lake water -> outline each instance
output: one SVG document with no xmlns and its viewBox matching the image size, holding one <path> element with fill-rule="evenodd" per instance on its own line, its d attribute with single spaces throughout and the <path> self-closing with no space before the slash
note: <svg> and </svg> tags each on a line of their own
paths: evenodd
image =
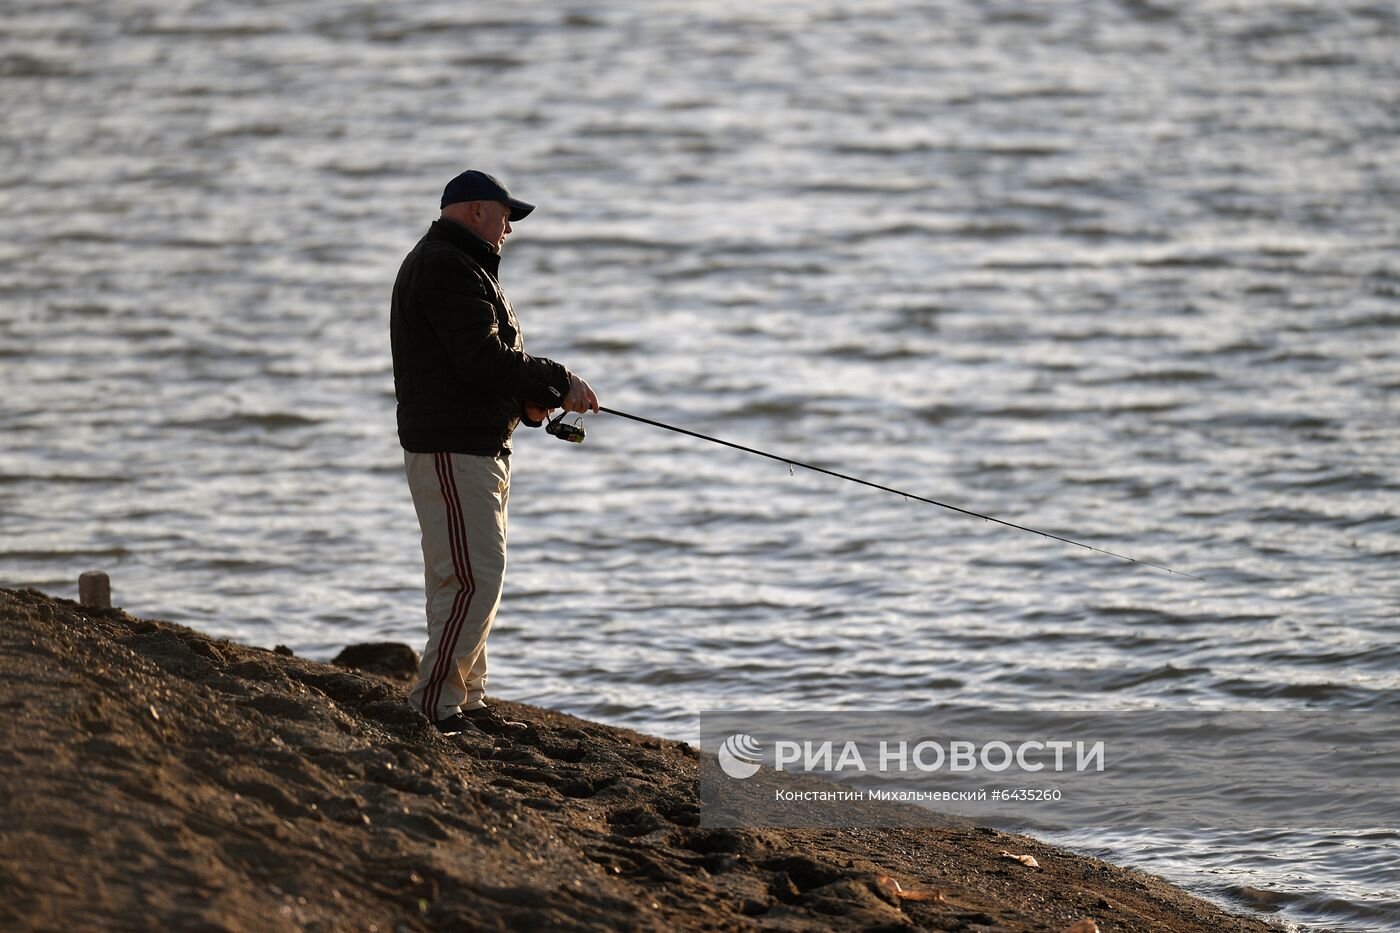
<svg viewBox="0 0 1400 933">
<path fill-rule="evenodd" d="M 591 417 L 582 448 L 526 431 L 516 441 L 511 573 L 492 645 L 493 687 L 503 695 L 689 740 L 704 708 L 919 709 L 947 702 L 1008 708 L 1400 709 L 1400 8 L 1392 2 L 1255 0 L 1002 2 L 522 3 L 488 8 L 449 2 L 12 2 L 0 22 L 0 581 L 73 597 L 80 570 L 108 569 L 117 602 L 134 612 L 324 659 L 355 640 L 422 641 L 420 553 L 395 434 L 386 309 L 397 264 L 433 218 L 442 184 L 468 165 L 491 170 L 539 208 L 507 243 L 502 276 L 535 351 L 588 377 L 607 404 L 1204 576 L 1202 584 L 608 416 Z M 1394 823 L 1369 833 L 1096 834 L 1066 842 L 1310 929 L 1400 929 L 1400 845 Z"/>
</svg>

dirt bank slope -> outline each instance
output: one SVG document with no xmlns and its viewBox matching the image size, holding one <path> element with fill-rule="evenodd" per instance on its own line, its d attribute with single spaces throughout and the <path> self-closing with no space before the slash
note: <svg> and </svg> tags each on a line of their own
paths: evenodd
<svg viewBox="0 0 1400 933">
<path fill-rule="evenodd" d="M 532 707 L 502 704 L 534 727 L 519 738 L 441 737 L 403 702 L 404 686 L 389 679 L 216 640 L 182 627 L 79 606 L 32 592 L 0 591 L 0 929 L 425 930 L 429 929 L 712 930 L 886 929 L 1058 931 L 1091 916 L 1104 931 L 1265 931 L 1264 923 L 1230 916 L 1153 878 L 1017 837 L 982 830 L 741 832 L 698 828 L 694 754 L 690 747 Z M 1001 857 L 1007 849 L 1036 857 L 1039 870 Z M 901 897 L 892 881 L 927 898 Z"/>
</svg>

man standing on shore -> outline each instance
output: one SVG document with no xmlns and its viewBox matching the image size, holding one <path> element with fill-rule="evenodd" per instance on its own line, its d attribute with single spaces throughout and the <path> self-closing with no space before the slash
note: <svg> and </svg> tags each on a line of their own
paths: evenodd
<svg viewBox="0 0 1400 933">
<path fill-rule="evenodd" d="M 488 635 L 500 601 L 506 562 L 506 539 L 512 433 L 520 420 L 535 428 L 558 406 L 572 412 L 599 411 L 599 400 L 587 383 L 556 362 L 524 353 L 519 322 L 497 279 L 500 252 L 513 224 L 527 216 L 535 207 L 517 199 L 493 176 L 472 169 L 453 178 L 444 189 L 440 216 L 404 260 L 393 288 L 391 334 L 399 439 L 405 451 L 405 470 L 422 533 L 428 638 L 409 701 L 447 735 L 475 727 L 494 733 L 518 727 L 485 704 Z"/>
</svg>

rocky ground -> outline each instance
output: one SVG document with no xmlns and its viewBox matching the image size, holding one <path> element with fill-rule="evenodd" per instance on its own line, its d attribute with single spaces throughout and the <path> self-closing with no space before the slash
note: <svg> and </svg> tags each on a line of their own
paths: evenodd
<svg viewBox="0 0 1400 933">
<path fill-rule="evenodd" d="M 166 929 L 249 930 L 687 930 L 1267 931 L 1264 922 L 1232 916 L 1157 879 L 1019 837 L 983 829 L 742 831 L 699 827 L 695 751 L 688 746 L 524 705 L 499 702 L 506 713 L 530 724 L 523 734 L 442 736 L 404 702 L 403 664 L 390 650 L 340 660 L 379 667 L 378 674 L 215 640 L 183 627 L 80 606 L 30 591 L 0 590 L 0 927 L 7 930 Z"/>
</svg>

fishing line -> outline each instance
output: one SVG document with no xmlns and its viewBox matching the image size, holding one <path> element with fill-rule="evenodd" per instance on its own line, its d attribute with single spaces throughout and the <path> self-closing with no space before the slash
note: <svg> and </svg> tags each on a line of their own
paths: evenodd
<svg viewBox="0 0 1400 933">
<path fill-rule="evenodd" d="M 910 499 L 1068 544 L 1123 561 L 1204 582 L 1203 578 L 1156 563 L 1135 558 L 1034 528 L 997 518 L 919 495 L 821 467 L 637 415 L 601 406 L 601 412 L 777 461 L 788 465 L 790 472 L 794 466 Z M 571 425 L 562 424 L 563 413 L 549 425 L 549 432 L 566 440 L 581 443 L 584 435 L 581 421 Z"/>
</svg>

